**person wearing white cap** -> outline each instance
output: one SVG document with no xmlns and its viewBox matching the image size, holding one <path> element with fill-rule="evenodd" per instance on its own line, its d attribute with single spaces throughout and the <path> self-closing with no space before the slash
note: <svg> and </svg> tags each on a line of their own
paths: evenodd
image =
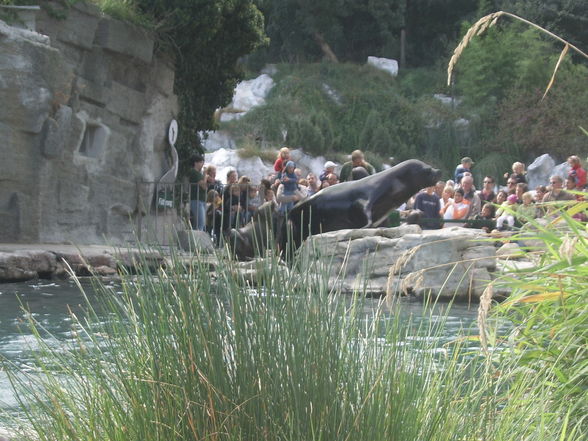
<svg viewBox="0 0 588 441">
<path fill-rule="evenodd" d="M 320 174 L 319 179 L 321 182 L 325 180 L 329 174 L 335 173 L 334 172 L 336 165 L 337 164 L 331 161 L 326 161 L 324 165 L 324 169 L 322 173 Z"/>
</svg>

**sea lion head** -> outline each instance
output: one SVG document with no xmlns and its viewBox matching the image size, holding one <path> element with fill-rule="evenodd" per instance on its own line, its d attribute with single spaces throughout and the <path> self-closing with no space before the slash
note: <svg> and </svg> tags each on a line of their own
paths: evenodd
<svg viewBox="0 0 588 441">
<path fill-rule="evenodd" d="M 441 170 L 435 168 L 419 160 L 413 159 L 404 162 L 398 165 L 402 167 L 405 181 L 413 182 L 417 191 L 423 188 L 435 185 L 440 178 L 442 173 Z"/>
</svg>

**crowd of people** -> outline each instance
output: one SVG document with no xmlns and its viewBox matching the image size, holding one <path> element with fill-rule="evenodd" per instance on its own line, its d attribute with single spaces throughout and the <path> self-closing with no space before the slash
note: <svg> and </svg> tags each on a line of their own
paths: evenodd
<svg viewBox="0 0 588 441">
<path fill-rule="evenodd" d="M 566 180 L 557 175 L 551 176 L 548 186 L 539 186 L 533 190 L 528 187 L 524 164 L 516 161 L 512 166 L 512 171 L 505 174 L 503 187 L 493 176 L 485 176 L 479 189 L 476 188 L 472 172 L 473 160 L 469 157 L 464 157 L 456 168 L 452 180 L 440 181 L 434 186 L 423 189 L 398 210 L 407 217 L 416 213 L 419 224 L 427 230 L 457 225 L 482 228 L 487 231 L 512 229 L 530 219 L 545 215 L 550 206 L 546 202 L 575 200 L 583 198 L 582 194 L 569 192 L 569 190 L 584 190 L 586 186 L 586 173 L 578 156 L 569 156 L 568 161 L 570 169 Z M 341 182 L 361 179 L 376 172 L 374 167 L 366 161 L 363 152 L 359 150 L 352 152 L 350 161 L 344 163 L 338 176 L 335 171 L 337 164 L 328 160 L 318 177 L 313 172 L 302 177 L 302 171 L 291 158 L 289 149 L 285 146 L 278 152 L 272 173 L 255 186 L 246 175 L 239 177 L 236 170 L 232 169 L 227 173 L 225 185 L 217 179 L 215 165 L 204 166 L 204 158 L 200 155 L 192 156 L 189 177 L 190 186 L 190 219 L 194 229 L 207 231 L 218 241 L 223 232 L 231 228 L 237 228 L 248 223 L 259 206 L 268 201 L 274 201 L 278 210 L 285 215 L 300 200 Z"/>
<path fill-rule="evenodd" d="M 501 231 L 510 230 L 532 219 L 548 215 L 554 208 L 552 202 L 583 200 L 586 187 L 586 171 L 582 168 L 580 159 L 575 155 L 568 157 L 569 172 L 565 181 L 559 174 L 550 177 L 548 186 L 541 185 L 533 189 L 529 188 L 526 176 L 525 165 L 521 162 L 512 163 L 512 171 L 504 174 L 505 184 L 501 187 L 494 177 L 485 175 L 480 190 L 476 189 L 472 172 L 473 160 L 469 157 L 462 158 L 461 163 L 456 167 L 453 180 L 440 181 L 434 186 L 426 188 L 411 199 L 402 209 L 407 213 L 416 210 L 420 215 L 416 217 L 424 229 L 433 229 L 459 225 L 460 226 L 481 228 L 488 232 L 495 230 Z M 576 217 L 585 220 L 585 213 L 576 213 Z"/>
<path fill-rule="evenodd" d="M 344 164 L 338 176 L 335 172 L 337 164 L 328 160 L 324 165 L 324 169 L 318 177 L 312 172 L 303 177 L 302 171 L 290 157 L 290 148 L 284 147 L 279 151 L 273 167 L 273 171 L 257 185 L 253 184 L 247 176 L 239 177 L 237 171 L 232 169 L 227 173 L 226 184 L 222 184 L 216 175 L 217 170 L 214 165 L 204 166 L 204 156 L 195 154 L 190 160 L 191 168 L 188 176 L 190 184 L 190 220 L 193 228 L 209 232 L 217 241 L 225 230 L 242 226 L 250 221 L 257 208 L 265 202 L 274 200 L 280 212 L 284 214 L 294 206 L 296 202 L 314 194 L 329 186 L 351 180 L 356 180 L 375 173 L 375 168 L 365 160 L 363 153 L 358 149 L 351 154 L 351 160 Z"/>
</svg>

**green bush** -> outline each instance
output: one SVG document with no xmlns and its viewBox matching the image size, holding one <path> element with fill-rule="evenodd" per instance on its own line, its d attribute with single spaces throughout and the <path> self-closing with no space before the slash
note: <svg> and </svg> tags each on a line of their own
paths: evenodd
<svg viewBox="0 0 588 441">
<path fill-rule="evenodd" d="M 495 26 L 482 35 L 473 39 L 461 55 L 456 71 L 455 84 L 456 93 L 464 97 L 465 103 L 475 108 L 482 108 L 493 105 L 511 94 L 513 89 L 534 90 L 538 88 L 544 89 L 548 82 L 553 67 L 559 54 L 550 41 L 546 42 L 543 37 L 538 31 L 524 28 L 520 23 Z"/>
<path fill-rule="evenodd" d="M 224 124 L 223 127 L 229 130 L 238 138 L 251 132 L 270 143 L 282 142 L 283 131 L 287 129 L 287 143 L 293 147 L 303 147 L 307 152 L 318 154 L 337 152 L 348 153 L 358 148 L 379 155 L 400 157 L 404 159 L 417 155 L 424 150 L 420 114 L 409 101 L 400 95 L 396 80 L 387 74 L 366 66 L 326 64 L 293 65 L 283 66 L 275 77 L 276 85 L 268 97 L 266 105 L 252 110 L 240 121 Z"/>
</svg>

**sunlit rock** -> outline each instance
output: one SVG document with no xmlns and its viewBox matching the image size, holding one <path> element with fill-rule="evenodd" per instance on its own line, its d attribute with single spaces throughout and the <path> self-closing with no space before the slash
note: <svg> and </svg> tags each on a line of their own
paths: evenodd
<svg viewBox="0 0 588 441">
<path fill-rule="evenodd" d="M 385 294 L 389 289 L 392 294 L 411 294 L 421 297 L 431 296 L 448 299 L 455 298 L 477 300 L 492 278 L 491 274 L 496 268 L 495 246 L 483 241 L 488 237 L 479 230 L 455 227 L 438 230 L 421 230 L 417 225 L 403 225 L 395 228 L 387 228 L 352 230 L 343 230 L 312 236 L 303 246 L 301 251 L 317 271 L 329 272 L 331 285 L 345 292 L 352 292 L 356 290 L 370 294 Z"/>
<path fill-rule="evenodd" d="M 367 64 L 372 66 L 380 70 L 387 72 L 393 76 L 398 76 L 398 63 L 396 60 L 385 58 L 381 58 L 372 56 L 368 56 L 367 60 Z"/>
</svg>

